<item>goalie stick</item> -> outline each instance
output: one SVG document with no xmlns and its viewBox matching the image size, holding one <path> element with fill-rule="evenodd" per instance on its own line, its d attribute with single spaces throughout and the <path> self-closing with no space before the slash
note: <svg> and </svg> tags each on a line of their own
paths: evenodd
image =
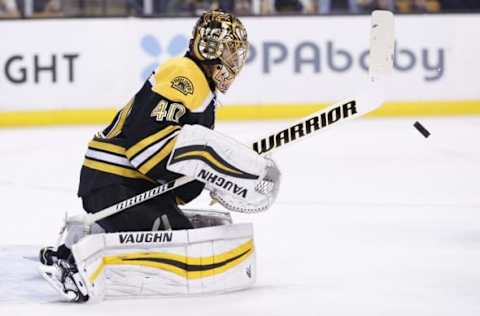
<svg viewBox="0 0 480 316">
<path fill-rule="evenodd" d="M 372 13 L 370 33 L 370 41 L 369 82 L 364 91 L 356 97 L 350 98 L 334 104 L 327 108 L 299 120 L 284 129 L 280 130 L 258 140 L 252 144 L 252 149 L 262 155 L 269 153 L 279 148 L 296 142 L 349 120 L 357 118 L 379 107 L 383 103 L 386 84 L 386 80 L 392 72 L 393 68 L 394 38 L 394 21 L 393 14 L 388 11 L 377 10 Z M 194 180 L 185 176 L 149 190 L 113 205 L 93 214 L 86 214 L 74 216 L 66 219 L 66 223 L 82 223 L 87 230 L 93 223 L 151 199 Z"/>
</svg>

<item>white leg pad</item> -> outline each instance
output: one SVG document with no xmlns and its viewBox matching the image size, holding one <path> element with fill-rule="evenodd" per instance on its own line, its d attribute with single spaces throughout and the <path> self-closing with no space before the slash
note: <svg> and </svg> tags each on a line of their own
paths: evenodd
<svg viewBox="0 0 480 316">
<path fill-rule="evenodd" d="M 232 224 L 219 226 L 187 230 L 144 232 L 132 232 L 90 235 L 85 237 L 73 246 L 73 252 L 79 271 L 87 287 L 91 301 L 116 298 L 183 295 L 217 293 L 244 289 L 254 285 L 256 278 L 255 251 L 253 237 L 253 228 L 251 224 Z"/>
</svg>

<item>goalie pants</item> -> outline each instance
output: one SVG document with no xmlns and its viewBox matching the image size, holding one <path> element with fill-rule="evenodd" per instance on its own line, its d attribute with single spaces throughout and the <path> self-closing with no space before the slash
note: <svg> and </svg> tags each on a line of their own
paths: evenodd
<svg viewBox="0 0 480 316">
<path fill-rule="evenodd" d="M 99 225 L 109 233 L 115 232 L 136 231 L 166 230 L 171 229 L 175 230 L 182 229 L 189 229 L 193 228 L 191 223 L 178 207 L 176 201 L 175 195 L 171 192 L 167 192 L 159 196 L 99 221 Z M 136 188 L 121 184 L 117 184 L 101 188 L 90 193 L 82 198 L 83 207 L 87 213 L 95 213 L 107 207 L 146 191 L 145 188 Z"/>
</svg>

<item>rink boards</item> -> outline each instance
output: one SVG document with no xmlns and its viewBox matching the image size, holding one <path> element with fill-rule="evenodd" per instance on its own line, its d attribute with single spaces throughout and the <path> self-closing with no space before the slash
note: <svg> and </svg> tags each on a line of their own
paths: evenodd
<svg viewBox="0 0 480 316">
<path fill-rule="evenodd" d="M 0 21 L 0 31 L 5 35 L 0 45 L 0 126 L 101 123 L 108 121 L 116 109 L 124 105 L 155 67 L 169 58 L 184 54 L 194 22 L 194 18 L 160 19 L 63 19 L 23 21 L 18 20 Z M 224 106 L 218 110 L 219 119 L 282 119 L 302 116 L 317 110 L 328 104 L 351 95 L 360 90 L 366 79 L 368 66 L 368 33 L 370 21 L 368 16 L 310 17 L 280 17 L 244 18 L 251 44 L 247 65 L 227 95 L 219 97 Z M 395 63 L 394 88 L 386 105 L 373 114 L 378 116 L 433 115 L 457 115 L 480 114 L 480 90 L 475 83 L 480 67 L 480 43 L 472 40 L 480 26 L 479 15 L 413 15 L 396 17 L 396 33 L 397 45 Z"/>
</svg>

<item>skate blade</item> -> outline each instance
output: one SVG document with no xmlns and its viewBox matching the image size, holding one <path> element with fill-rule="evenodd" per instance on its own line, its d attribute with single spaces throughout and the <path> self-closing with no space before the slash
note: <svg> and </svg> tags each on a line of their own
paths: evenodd
<svg viewBox="0 0 480 316">
<path fill-rule="evenodd" d="M 76 302 L 78 299 L 78 294 L 77 294 L 72 291 L 68 291 L 66 292 L 62 283 L 55 277 L 57 270 L 54 266 L 50 266 L 40 265 L 38 268 L 39 271 L 41 276 L 49 283 L 54 290 L 58 293 L 66 300 L 70 302 Z"/>
</svg>

